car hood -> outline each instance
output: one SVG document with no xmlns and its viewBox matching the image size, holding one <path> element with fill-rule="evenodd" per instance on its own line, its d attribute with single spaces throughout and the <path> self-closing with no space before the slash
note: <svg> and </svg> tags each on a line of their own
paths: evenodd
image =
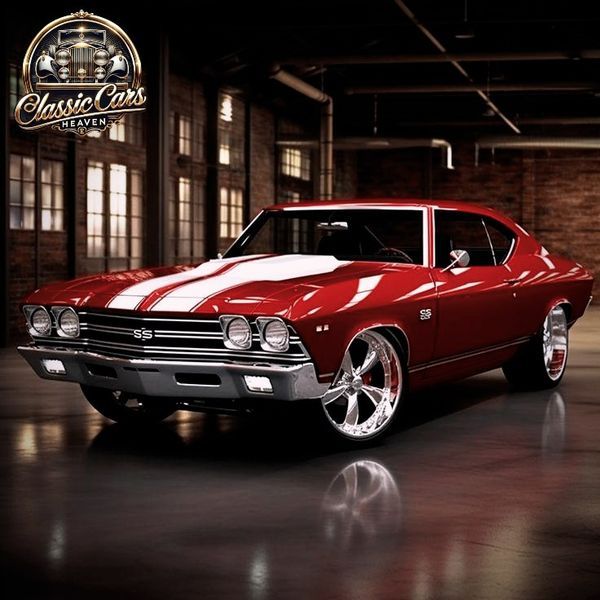
<svg viewBox="0 0 600 600">
<path fill-rule="evenodd" d="M 148 269 L 88 277 L 65 283 L 54 284 L 36 291 L 26 299 L 25 303 L 54 304 L 66 304 L 82 308 L 109 309 L 169 313 L 215 313 L 234 312 L 238 314 L 255 314 L 269 304 L 269 298 L 277 298 L 276 304 L 281 307 L 294 302 L 300 295 L 333 283 L 382 273 L 391 268 L 415 269 L 414 265 L 391 265 L 387 263 L 339 260 L 332 256 L 298 255 L 255 255 L 234 258 L 210 260 L 196 267 L 174 267 L 158 269 Z"/>
</svg>

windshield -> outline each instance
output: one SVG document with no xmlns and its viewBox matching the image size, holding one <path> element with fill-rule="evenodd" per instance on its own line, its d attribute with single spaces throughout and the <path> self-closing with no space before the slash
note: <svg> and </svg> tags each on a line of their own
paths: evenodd
<svg viewBox="0 0 600 600">
<path fill-rule="evenodd" d="M 260 254 L 293 254 L 334 256 L 339 259 L 423 264 L 423 211 L 415 209 L 389 209 L 385 210 L 363 209 L 312 210 L 294 209 L 282 211 L 268 211 L 261 214 L 227 252 L 226 257 Z"/>
</svg>

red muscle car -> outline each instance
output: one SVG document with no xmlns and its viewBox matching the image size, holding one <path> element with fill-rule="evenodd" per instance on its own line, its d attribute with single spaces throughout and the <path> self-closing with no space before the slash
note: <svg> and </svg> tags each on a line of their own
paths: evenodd
<svg viewBox="0 0 600 600">
<path fill-rule="evenodd" d="M 312 399 L 321 420 L 336 436 L 359 442 L 379 436 L 389 427 L 407 390 L 465 377 L 501 366 L 511 384 L 543 389 L 559 384 L 567 362 L 569 328 L 584 312 L 590 299 L 593 277 L 582 265 L 551 254 L 517 224 L 495 211 L 465 203 L 445 201 L 373 200 L 298 203 L 272 206 L 259 214 L 223 256 L 196 266 L 180 266 L 98 275 L 47 286 L 28 295 L 23 306 L 32 343 L 18 349 L 42 378 L 78 382 L 90 403 L 105 416 L 116 421 L 157 421 L 176 411 L 238 408 L 269 398 L 285 401 Z"/>
</svg>

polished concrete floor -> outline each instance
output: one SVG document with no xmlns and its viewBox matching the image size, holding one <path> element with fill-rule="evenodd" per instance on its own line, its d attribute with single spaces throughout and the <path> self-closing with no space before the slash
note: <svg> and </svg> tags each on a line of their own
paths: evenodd
<svg viewBox="0 0 600 600">
<path fill-rule="evenodd" d="M 594 309 L 573 330 L 568 372 L 557 391 L 511 394 L 499 370 L 414 397 L 400 426 L 379 446 L 351 451 L 328 446 L 314 437 L 303 416 L 294 412 L 273 421 L 179 413 L 161 426 L 141 433 L 110 424 L 88 407 L 76 386 L 38 380 L 13 350 L 0 352 L 0 550 L 3 588 L 18 586 L 7 598 L 95 599 L 99 598 L 192 599 L 230 598 L 271 599 L 528 599 L 598 598 L 600 591 L 600 310 Z"/>
</svg>

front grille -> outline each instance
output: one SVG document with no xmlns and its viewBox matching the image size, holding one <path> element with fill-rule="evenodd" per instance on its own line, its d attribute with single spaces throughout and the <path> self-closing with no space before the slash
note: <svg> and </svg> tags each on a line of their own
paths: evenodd
<svg viewBox="0 0 600 600">
<path fill-rule="evenodd" d="M 95 50 L 90 47 L 75 47 L 70 48 L 71 58 L 71 63 L 70 67 L 71 73 L 71 80 L 83 82 L 95 82 L 94 70 L 95 66 L 93 59 Z M 80 69 L 86 73 L 81 75 L 80 76 L 79 72 Z"/>
<path fill-rule="evenodd" d="M 257 325 L 252 321 L 253 340 L 251 350 L 233 350 L 225 348 L 220 324 L 217 319 L 178 318 L 158 318 L 109 313 L 82 311 L 78 313 L 80 318 L 80 337 L 72 340 L 67 338 L 52 337 L 35 340 L 38 346 L 88 351 L 112 357 L 146 359 L 229 362 L 256 364 L 262 363 L 297 364 L 309 361 L 309 356 L 296 332 L 290 326 L 290 342 L 288 351 L 281 353 L 263 351 L 260 345 Z"/>
</svg>

